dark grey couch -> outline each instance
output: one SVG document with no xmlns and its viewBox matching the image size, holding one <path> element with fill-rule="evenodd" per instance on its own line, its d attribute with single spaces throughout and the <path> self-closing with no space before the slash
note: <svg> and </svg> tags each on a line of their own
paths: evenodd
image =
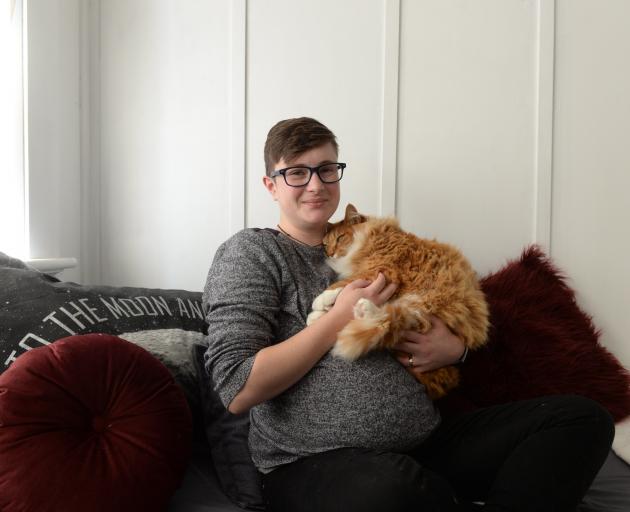
<svg viewBox="0 0 630 512">
<path fill-rule="evenodd" d="M 181 486 L 173 497 L 167 512 L 236 512 L 243 510 L 231 502 L 221 490 L 208 451 L 193 453 Z"/>
</svg>

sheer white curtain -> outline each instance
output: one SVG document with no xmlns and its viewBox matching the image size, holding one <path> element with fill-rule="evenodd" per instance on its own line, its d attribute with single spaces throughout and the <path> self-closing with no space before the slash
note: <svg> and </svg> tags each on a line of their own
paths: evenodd
<svg viewBox="0 0 630 512">
<path fill-rule="evenodd" d="M 27 231 L 28 227 L 27 190 L 26 132 L 24 128 L 25 116 L 24 71 L 27 67 L 24 61 L 26 53 L 23 23 L 25 16 L 26 0 L 0 0 L 0 251 L 16 257 L 27 258 L 29 253 Z"/>
</svg>

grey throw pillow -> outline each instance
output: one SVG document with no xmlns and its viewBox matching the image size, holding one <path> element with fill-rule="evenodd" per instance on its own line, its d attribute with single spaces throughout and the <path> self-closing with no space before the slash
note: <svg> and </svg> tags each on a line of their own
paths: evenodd
<svg viewBox="0 0 630 512">
<path fill-rule="evenodd" d="M 86 286 L 70 282 L 62 282 L 55 278 L 37 271 L 19 260 L 0 253 L 0 374 L 6 370 L 19 356 L 31 349 L 52 343 L 59 339 L 76 334 L 101 333 L 115 335 L 141 346 L 155 356 L 169 369 L 184 392 L 194 415 L 200 408 L 199 390 L 191 354 L 192 344 L 204 341 L 205 323 L 201 305 L 201 292 L 130 287 Z"/>
<path fill-rule="evenodd" d="M 219 482 L 224 493 L 239 507 L 252 510 L 265 510 L 262 492 L 261 476 L 252 461 L 248 446 L 249 422 L 249 413 L 235 415 L 226 410 L 218 395 L 214 390 L 211 378 L 205 370 L 204 357 L 207 347 L 203 345 L 197 345 L 194 349 L 195 355 L 194 359 L 198 378 L 206 435 L 210 448 L 213 463 Z"/>
</svg>

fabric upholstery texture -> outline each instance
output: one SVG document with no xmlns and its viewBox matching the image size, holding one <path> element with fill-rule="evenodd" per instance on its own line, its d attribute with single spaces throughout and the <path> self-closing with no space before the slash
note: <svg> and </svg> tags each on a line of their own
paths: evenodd
<svg viewBox="0 0 630 512">
<path fill-rule="evenodd" d="M 16 512 L 58 512 L 163 510 L 180 482 L 190 454 L 192 425 L 190 412 L 182 391 L 164 365 L 142 348 L 114 336 L 99 334 L 74 336 L 28 351 L 0 376 L 0 510 Z"/>
<path fill-rule="evenodd" d="M 630 465 L 630 416 L 615 425 L 615 438 L 613 444 L 613 450 L 625 461 Z"/>
<path fill-rule="evenodd" d="M 569 287 L 564 276 L 537 246 L 531 246 L 525 250 L 518 260 L 508 262 L 502 269 L 485 277 L 480 283 L 490 306 L 491 329 L 489 343 L 478 351 L 472 352 L 462 368 L 462 381 L 458 389 L 442 402 L 443 410 L 449 410 L 456 403 L 473 408 L 552 394 L 576 394 L 591 398 L 607 408 L 617 422 L 630 415 L 630 374 L 610 352 L 598 342 L 599 334 L 591 319 L 577 304 L 573 290 Z"/>
<path fill-rule="evenodd" d="M 261 489 L 261 476 L 252 461 L 248 447 L 249 413 L 235 415 L 227 411 L 218 395 L 214 390 L 211 378 L 205 370 L 204 355 L 207 349 L 206 345 L 196 345 L 194 349 L 195 355 L 194 359 L 198 378 L 203 406 L 203 414 L 206 436 L 209 443 L 214 467 L 223 492 L 239 507 L 252 510 L 265 510 Z"/>
<path fill-rule="evenodd" d="M 201 293 L 182 290 L 172 290 L 130 287 L 92 286 L 64 282 L 31 268 L 23 262 L 0 252 L 0 373 L 6 370 L 22 354 L 33 348 L 43 346 L 70 335 L 97 333 L 117 335 L 146 349 L 166 365 L 184 391 L 193 412 L 200 409 L 198 386 L 191 356 L 191 346 L 204 340 L 205 323 L 201 309 Z"/>
<path fill-rule="evenodd" d="M 626 512 L 630 511 L 630 466 L 626 463 L 613 452 L 611 450 L 602 468 L 591 486 L 582 503 L 576 512 Z"/>
</svg>

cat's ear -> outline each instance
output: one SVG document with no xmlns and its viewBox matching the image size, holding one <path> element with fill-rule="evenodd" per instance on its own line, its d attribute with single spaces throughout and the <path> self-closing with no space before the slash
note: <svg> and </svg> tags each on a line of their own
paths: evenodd
<svg viewBox="0 0 630 512">
<path fill-rule="evenodd" d="M 351 224 L 356 224 L 364 222 L 367 220 L 367 216 L 361 215 L 353 205 L 349 203 L 346 208 L 344 222 Z"/>
<path fill-rule="evenodd" d="M 358 212 L 356 208 L 353 204 L 349 203 L 348 204 L 345 211 L 345 219 L 348 220 L 354 215 L 356 215 Z"/>
</svg>

